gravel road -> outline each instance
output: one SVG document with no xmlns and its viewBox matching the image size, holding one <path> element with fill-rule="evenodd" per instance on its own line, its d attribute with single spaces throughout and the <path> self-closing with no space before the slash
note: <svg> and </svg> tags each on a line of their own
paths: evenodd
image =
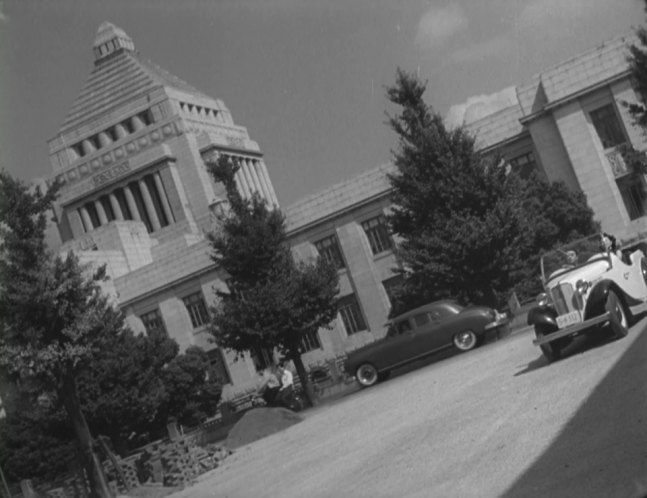
<svg viewBox="0 0 647 498">
<path fill-rule="evenodd" d="M 569 357 L 547 365 L 528 332 L 513 335 L 470 352 L 447 358 L 398 375 L 381 384 L 305 412 L 305 421 L 237 450 L 221 467 L 201 477 L 195 485 L 171 496 L 205 498 L 430 497 L 492 497 L 637 498 L 647 494 L 647 322 L 645 318 L 631 329 L 628 338 L 602 344 L 582 337 Z"/>
</svg>

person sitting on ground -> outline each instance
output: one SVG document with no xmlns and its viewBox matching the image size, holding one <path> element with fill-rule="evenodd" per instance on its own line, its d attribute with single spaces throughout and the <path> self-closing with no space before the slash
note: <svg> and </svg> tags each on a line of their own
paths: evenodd
<svg viewBox="0 0 647 498">
<path fill-rule="evenodd" d="M 280 375 L 281 386 L 279 390 L 277 395 L 277 399 L 283 406 L 287 406 L 289 397 L 294 393 L 293 375 L 291 371 L 283 365 L 280 365 L 278 370 Z"/>
<path fill-rule="evenodd" d="M 267 405 L 273 404 L 278 394 L 281 387 L 281 383 L 279 379 L 279 375 L 277 367 L 272 364 L 260 372 L 261 376 L 261 387 L 259 388 L 259 392 Z"/>
</svg>

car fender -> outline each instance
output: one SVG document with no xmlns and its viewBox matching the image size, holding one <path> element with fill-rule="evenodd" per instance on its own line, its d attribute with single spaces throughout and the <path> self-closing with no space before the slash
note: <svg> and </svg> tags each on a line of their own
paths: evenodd
<svg viewBox="0 0 647 498">
<path fill-rule="evenodd" d="M 637 303 L 635 299 L 630 296 L 625 292 L 612 280 L 603 280 L 595 285 L 591 291 L 586 303 L 584 315 L 584 319 L 588 319 L 603 314 L 605 311 L 606 301 L 609 291 L 613 290 L 623 302 L 625 306 L 633 305 Z"/>
<path fill-rule="evenodd" d="M 557 328 L 556 320 L 557 314 L 556 310 L 549 306 L 538 306 L 529 310 L 527 318 L 528 325 L 548 325 Z"/>
</svg>

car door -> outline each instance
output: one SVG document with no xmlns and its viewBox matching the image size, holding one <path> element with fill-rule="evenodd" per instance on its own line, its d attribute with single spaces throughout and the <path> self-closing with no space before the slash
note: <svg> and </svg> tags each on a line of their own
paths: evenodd
<svg viewBox="0 0 647 498">
<path fill-rule="evenodd" d="M 433 308 L 426 311 L 423 316 L 414 317 L 414 323 L 419 324 L 418 331 L 418 345 L 420 353 L 430 353 L 443 347 L 448 343 L 442 333 L 442 328 L 445 316 L 438 310 Z"/>
<path fill-rule="evenodd" d="M 412 326 L 410 318 L 405 318 L 394 323 L 389 333 L 388 346 L 388 364 L 393 365 L 403 363 L 415 357 L 417 348 L 416 341 L 417 335 Z"/>
</svg>

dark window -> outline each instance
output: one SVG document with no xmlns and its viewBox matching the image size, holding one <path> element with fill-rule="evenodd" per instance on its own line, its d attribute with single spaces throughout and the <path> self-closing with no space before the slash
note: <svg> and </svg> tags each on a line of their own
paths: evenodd
<svg viewBox="0 0 647 498">
<path fill-rule="evenodd" d="M 314 244 L 320 256 L 326 261 L 332 264 L 335 268 L 340 269 L 345 267 L 340 247 L 336 235 L 330 236 L 315 242 Z"/>
<path fill-rule="evenodd" d="M 160 332 L 166 335 L 167 334 L 164 322 L 159 309 L 154 310 L 140 316 L 145 328 L 147 334 L 151 334 L 156 332 Z"/>
<path fill-rule="evenodd" d="M 193 328 L 198 328 L 208 323 L 209 319 L 207 308 L 201 292 L 197 292 L 184 298 L 183 301 L 189 314 Z"/>
<path fill-rule="evenodd" d="M 228 371 L 225 358 L 220 348 L 215 348 L 207 351 L 207 355 L 209 359 L 211 370 L 209 373 L 214 375 L 222 385 L 231 383 L 231 378 Z"/>
<path fill-rule="evenodd" d="M 378 254 L 392 249 L 393 243 L 388 231 L 386 221 L 383 215 L 378 216 L 366 221 L 361 224 L 367 236 L 373 255 Z"/>
<path fill-rule="evenodd" d="M 273 364 L 273 354 L 271 350 L 264 348 L 257 348 L 249 353 L 257 371 L 261 371 L 265 369 L 269 366 Z"/>
<path fill-rule="evenodd" d="M 516 172 L 523 178 L 528 178 L 533 171 L 534 171 L 536 167 L 536 163 L 533 152 L 529 152 L 510 159 L 510 164 L 515 172 Z"/>
<path fill-rule="evenodd" d="M 612 104 L 608 104 L 590 113 L 591 119 L 604 148 L 605 149 L 611 148 L 627 142 L 620 122 Z"/>
<path fill-rule="evenodd" d="M 645 187 L 645 183 L 641 175 L 633 173 L 622 177 L 616 180 L 617 185 L 620 192 L 629 216 L 631 220 L 647 215 L 646 205 L 647 203 L 647 195 Z"/>
<path fill-rule="evenodd" d="M 391 305 L 393 305 L 395 298 L 400 291 L 404 280 L 402 275 L 396 275 L 382 282 L 384 288 L 388 298 Z"/>
<path fill-rule="evenodd" d="M 415 315 L 413 318 L 414 323 L 416 328 L 422 327 L 423 326 L 427 324 L 431 321 L 430 318 L 429 314 L 425 313 L 420 313 L 422 314 Z"/>
<path fill-rule="evenodd" d="M 400 334 L 408 331 L 412 330 L 411 324 L 410 323 L 408 319 L 402 321 L 397 324 L 397 329 Z"/>
<path fill-rule="evenodd" d="M 358 301 L 354 294 L 350 294 L 341 298 L 339 301 L 339 311 L 346 331 L 348 335 L 367 329 Z"/>
<path fill-rule="evenodd" d="M 318 331 L 308 331 L 302 335 L 301 342 L 301 351 L 306 352 L 322 348 L 319 337 Z"/>
</svg>

